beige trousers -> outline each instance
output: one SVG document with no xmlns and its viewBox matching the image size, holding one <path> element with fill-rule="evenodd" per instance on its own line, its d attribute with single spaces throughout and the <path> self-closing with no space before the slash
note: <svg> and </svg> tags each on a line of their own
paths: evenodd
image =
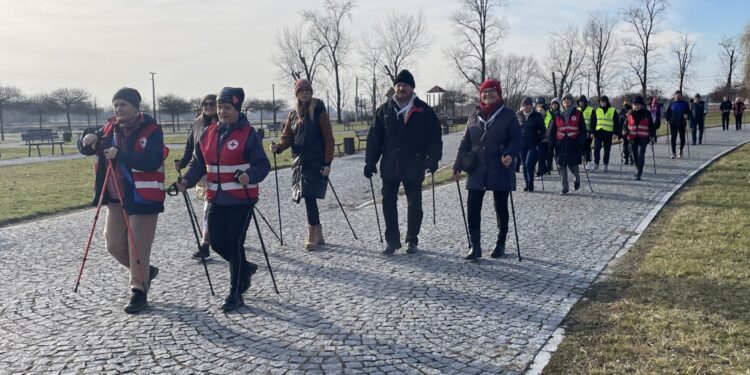
<svg viewBox="0 0 750 375">
<path fill-rule="evenodd" d="M 130 270 L 130 288 L 147 292 L 150 280 L 149 271 L 151 247 L 155 236 L 158 214 L 138 215 L 127 215 L 133 234 L 133 242 L 129 237 L 126 224 L 123 217 L 123 210 L 120 203 L 108 203 L 107 208 L 107 213 L 104 232 L 107 250 L 118 262 Z"/>
</svg>

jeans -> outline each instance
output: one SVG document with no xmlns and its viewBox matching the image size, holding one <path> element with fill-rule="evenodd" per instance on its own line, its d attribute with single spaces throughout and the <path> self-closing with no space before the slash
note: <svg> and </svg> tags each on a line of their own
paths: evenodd
<svg viewBox="0 0 750 375">
<path fill-rule="evenodd" d="M 418 180 L 410 181 L 390 180 L 383 180 L 382 191 L 382 207 L 385 224 L 385 236 L 387 243 L 396 247 L 401 244 L 398 217 L 397 203 L 399 186 L 403 183 L 404 188 L 407 200 L 407 229 L 406 242 L 416 245 L 418 244 L 418 235 L 420 231 L 423 216 L 422 203 L 422 181 Z"/>
<path fill-rule="evenodd" d="M 595 136 L 595 140 L 594 161 L 596 165 L 599 165 L 601 149 L 604 148 L 603 165 L 608 165 L 609 164 L 613 133 L 601 129 L 596 131 Z"/>
<path fill-rule="evenodd" d="M 568 174 L 568 168 L 575 177 L 575 183 L 580 183 L 579 165 L 569 165 L 567 166 L 558 164 L 558 172 L 561 177 L 562 189 L 566 191 L 570 190 L 569 189 Z"/>
<path fill-rule="evenodd" d="M 539 152 L 536 146 L 526 148 L 522 149 L 521 153 L 523 160 L 524 169 L 523 171 L 526 184 L 531 184 L 534 180 L 534 174 L 535 168 L 538 158 L 538 154 Z"/>
</svg>

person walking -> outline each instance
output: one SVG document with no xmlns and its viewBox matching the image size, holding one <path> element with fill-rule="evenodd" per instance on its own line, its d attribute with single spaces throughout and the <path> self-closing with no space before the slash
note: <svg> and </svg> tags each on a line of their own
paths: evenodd
<svg viewBox="0 0 750 375">
<path fill-rule="evenodd" d="M 270 170 L 270 163 L 263 149 L 261 138 L 255 129 L 250 125 L 246 116 L 241 110 L 245 94 L 243 88 L 223 87 L 217 96 L 218 113 L 219 121 L 210 125 L 199 139 L 193 158 L 183 179 L 175 183 L 179 191 L 195 186 L 205 175 L 206 179 L 206 198 L 209 202 L 208 221 L 211 248 L 229 263 L 230 279 L 229 292 L 221 308 L 226 312 L 234 310 L 244 305 L 243 295 L 250 287 L 251 277 L 257 270 L 257 264 L 247 261 L 244 245 L 248 226 L 259 197 L 259 183 L 264 180 Z"/>
<path fill-rule="evenodd" d="M 216 94 L 207 94 L 201 100 L 201 112 L 194 120 L 189 131 L 182 158 L 174 162 L 174 168 L 179 171 L 187 167 L 193 156 L 195 146 L 207 127 L 218 120 L 216 108 Z M 191 256 L 196 259 L 208 258 L 210 255 L 209 245 L 210 247 L 207 216 L 208 206 L 208 202 L 205 198 L 205 177 L 197 183 L 195 195 L 200 200 L 204 201 L 202 220 L 202 243 L 198 251 Z"/>
<path fill-rule="evenodd" d="M 732 102 L 729 100 L 727 96 L 724 96 L 719 108 L 721 112 L 722 124 L 722 131 L 729 130 L 729 122 L 730 114 L 733 108 Z"/>
<path fill-rule="evenodd" d="M 490 79 L 482 83 L 479 90 L 480 105 L 469 117 L 459 148 L 457 158 L 453 167 L 454 180 L 459 182 L 461 171 L 466 171 L 469 175 L 465 186 L 468 191 L 467 203 L 468 225 L 472 248 L 465 258 L 466 260 L 475 261 L 482 257 L 481 238 L 481 212 L 484 195 L 488 191 L 492 191 L 497 222 L 498 233 L 495 245 L 490 255 L 494 259 L 504 255 L 509 223 L 508 200 L 510 192 L 516 189 L 516 176 L 514 172 L 513 158 L 522 148 L 524 141 L 518 118 L 511 109 L 505 107 L 500 82 Z M 528 104 L 527 112 L 531 112 L 529 97 Z M 534 131 L 534 137 L 538 134 Z M 533 127 L 538 128 L 538 124 Z"/>
<path fill-rule="evenodd" d="M 655 129 L 659 129 L 661 124 L 662 112 L 662 105 L 657 97 L 658 96 L 653 96 L 650 104 L 648 107 L 649 112 L 650 112 Z"/>
<path fill-rule="evenodd" d="M 545 138 L 544 136 L 539 146 L 538 159 L 538 165 L 536 173 L 536 177 L 541 177 L 547 173 L 547 164 L 546 162 L 548 153 L 550 153 L 550 146 L 547 142 L 546 136 Z M 535 99 L 535 109 L 543 118 L 543 123 L 545 127 L 545 132 L 551 119 L 551 115 L 547 108 L 546 102 L 544 97 L 540 96 Z"/>
<path fill-rule="evenodd" d="M 632 110 L 632 106 L 627 98 L 623 104 L 622 109 L 620 115 L 619 121 L 616 128 L 616 133 L 618 137 L 622 144 L 622 155 L 623 163 L 626 165 L 633 163 L 634 161 L 633 155 L 631 153 L 631 149 L 629 141 L 624 135 L 624 129 L 623 129 L 627 122 L 627 114 Z"/>
<path fill-rule="evenodd" d="M 692 145 L 696 145 L 696 140 L 698 145 L 702 144 L 704 129 L 705 131 L 705 117 L 707 113 L 707 106 L 705 102 L 701 99 L 701 95 L 697 93 L 691 103 L 691 108 L 692 118 L 691 125 Z"/>
<path fill-rule="evenodd" d="M 557 98 L 553 98 L 551 101 L 550 108 L 545 119 L 545 124 L 548 131 L 550 126 L 553 122 L 555 117 L 560 113 L 560 100 Z M 549 175 L 553 169 L 555 153 L 556 150 L 554 142 L 549 142 L 549 138 L 545 137 L 549 146 L 545 161 L 546 167 L 546 173 Z"/>
<path fill-rule="evenodd" d="M 733 111 L 735 118 L 735 130 L 740 131 L 742 128 L 742 119 L 745 108 L 744 102 L 741 97 L 737 97 L 733 106 Z"/>
<path fill-rule="evenodd" d="M 278 154 L 291 147 L 292 157 L 292 171 L 293 201 L 298 204 L 304 198 L 308 227 L 308 235 L 303 249 L 310 251 L 314 250 L 316 246 L 325 244 L 322 228 L 320 221 L 317 200 L 325 198 L 328 180 L 334 155 L 334 139 L 330 120 L 323 101 L 313 97 L 313 90 L 310 82 L 305 79 L 295 81 L 294 90 L 297 99 L 295 107 L 290 113 L 283 128 L 280 143 L 271 143 L 270 147 L 271 153 Z"/>
<path fill-rule="evenodd" d="M 90 133 L 84 132 L 77 144 L 81 155 L 97 155 L 95 184 L 94 207 L 98 205 L 100 194 L 107 207 L 104 234 L 107 251 L 122 265 L 129 269 L 130 300 L 124 311 L 130 314 L 138 313 L 148 306 L 147 295 L 153 280 L 160 270 L 150 264 L 152 246 L 156 231 L 158 216 L 164 209 L 163 203 L 165 198 L 164 181 L 164 161 L 167 151 L 164 145 L 162 129 L 153 118 L 139 110 L 141 96 L 136 89 L 124 87 L 116 92 L 112 100 L 113 115 L 104 126 Z"/>
<path fill-rule="evenodd" d="M 523 141 L 521 149 L 521 159 L 524 166 L 523 171 L 525 182 L 524 191 L 534 192 L 534 173 L 542 141 L 545 137 L 546 129 L 542 115 L 532 107 L 532 100 L 529 96 L 523 99 L 521 108 L 516 114 L 518 121 L 521 125 L 521 132 Z"/>
<path fill-rule="evenodd" d="M 425 170 L 434 174 L 442 157 L 442 133 L 438 118 L 433 110 L 414 93 L 415 83 L 413 76 L 408 70 L 402 70 L 395 76 L 393 97 L 377 109 L 375 118 L 368 132 L 364 171 L 364 176 L 369 179 L 378 171 L 376 165 L 379 160 L 382 183 L 382 207 L 385 224 L 386 246 L 382 254 L 391 255 L 402 246 L 399 229 L 397 205 L 399 186 L 403 184 L 407 200 L 408 211 L 407 216 L 406 253 L 417 253 L 418 239 L 423 216 L 422 203 L 422 183 L 425 177 Z"/>
<path fill-rule="evenodd" d="M 650 113 L 646 109 L 644 100 L 641 96 L 637 96 L 634 101 L 632 110 L 627 114 L 627 120 L 625 129 L 625 136 L 628 140 L 635 160 L 636 170 L 634 177 L 637 180 L 641 180 L 647 148 L 651 142 L 655 140 L 656 134 L 656 130 Z"/>
<path fill-rule="evenodd" d="M 587 128 L 587 135 L 583 149 L 584 163 L 584 168 L 591 170 L 595 168 L 595 164 L 592 159 L 592 147 L 594 131 L 592 119 L 594 112 L 594 108 L 588 104 L 588 100 L 585 95 L 581 95 L 577 101 L 578 109 L 582 114 Z"/>
<path fill-rule="evenodd" d="M 582 158 L 581 152 L 586 136 L 586 127 L 582 114 L 574 105 L 574 100 L 572 95 L 568 93 L 562 98 L 562 108 L 552 121 L 547 134 L 550 143 L 555 145 L 556 158 L 562 186 L 561 195 L 569 193 L 568 170 L 574 175 L 574 190 L 578 190 L 580 186 L 579 164 L 581 164 Z"/>
<path fill-rule="evenodd" d="M 593 128 L 595 132 L 594 157 L 594 169 L 598 169 L 601 159 L 603 162 L 603 171 L 607 173 L 609 162 L 613 137 L 616 128 L 619 128 L 619 117 L 617 111 L 611 105 L 608 96 L 602 95 L 599 101 L 599 108 L 597 108 L 592 116 L 591 124 L 590 128 Z M 603 161 L 600 155 L 603 148 Z"/>
<path fill-rule="evenodd" d="M 683 99 L 681 90 L 677 90 L 674 94 L 673 99 L 669 106 L 665 115 L 671 132 L 671 153 L 670 158 L 673 159 L 683 157 L 683 150 L 685 146 L 685 135 L 688 120 L 692 117 L 688 103 Z M 677 153 L 676 144 L 678 135 L 679 135 L 680 143 L 679 154 Z"/>
</svg>

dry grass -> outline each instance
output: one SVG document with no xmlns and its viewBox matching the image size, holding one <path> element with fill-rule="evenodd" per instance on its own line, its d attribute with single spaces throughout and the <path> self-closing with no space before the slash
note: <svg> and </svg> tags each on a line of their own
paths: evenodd
<svg viewBox="0 0 750 375">
<path fill-rule="evenodd" d="M 750 146 L 746 146 L 710 166 L 667 206 L 627 255 L 619 260 L 610 277 L 592 287 L 566 318 L 567 336 L 545 370 L 545 374 L 750 374 L 750 236 L 746 233 L 750 222 L 750 161 Z"/>
</svg>

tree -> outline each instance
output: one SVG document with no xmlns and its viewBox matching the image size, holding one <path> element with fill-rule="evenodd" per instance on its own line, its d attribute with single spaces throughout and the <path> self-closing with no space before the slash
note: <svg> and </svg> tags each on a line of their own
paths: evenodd
<svg viewBox="0 0 750 375">
<path fill-rule="evenodd" d="M 86 90 L 75 88 L 61 88 L 54 91 L 50 94 L 50 98 L 65 112 L 68 126 L 68 132 L 72 134 L 72 129 L 70 117 L 71 110 L 73 111 L 88 99 L 90 95 Z"/>
<path fill-rule="evenodd" d="M 22 95 L 21 90 L 14 86 L 4 85 L 0 81 L 0 140 L 5 140 L 4 126 L 3 119 L 3 112 L 11 106 L 17 103 L 22 99 Z"/>
<path fill-rule="evenodd" d="M 390 78 L 391 82 L 395 82 L 396 76 L 403 66 L 409 63 L 411 59 L 428 47 L 430 42 L 421 8 L 416 14 L 392 11 L 387 14 L 385 18 L 376 22 L 373 29 L 376 40 L 375 44 L 366 47 L 382 51 L 382 72 Z"/>
<path fill-rule="evenodd" d="M 336 100 L 337 120 L 338 124 L 342 122 L 341 114 L 342 104 L 342 92 L 340 72 L 344 62 L 350 43 L 344 24 L 345 19 L 350 17 L 355 4 L 355 0 L 325 0 L 324 10 L 320 12 L 309 10 L 303 12 L 303 17 L 312 25 L 314 41 L 319 44 L 325 46 L 326 55 L 333 71 L 336 89 Z"/>
<path fill-rule="evenodd" d="M 641 95 L 646 98 L 647 92 L 649 65 L 649 57 L 656 47 L 652 42 L 652 38 L 657 29 L 662 17 L 666 11 L 669 5 L 668 0 L 638 0 L 636 4 L 623 10 L 623 17 L 626 23 L 628 23 L 635 36 L 634 38 L 626 42 L 626 44 L 632 53 L 628 53 L 627 64 L 639 80 L 641 87 Z"/>
<path fill-rule="evenodd" d="M 195 97 L 188 100 L 189 103 L 192 111 L 196 114 L 196 116 L 202 113 L 202 98 L 198 97 Z"/>
<path fill-rule="evenodd" d="M 451 116 L 452 118 L 456 117 L 455 110 L 455 105 L 461 105 L 468 102 L 469 98 L 468 94 L 460 88 L 456 87 L 448 88 L 443 95 L 443 103 L 446 109 L 445 112 L 447 112 L 447 108 L 451 108 Z"/>
<path fill-rule="evenodd" d="M 35 94 L 25 99 L 22 103 L 22 107 L 24 111 L 33 114 L 38 115 L 39 123 L 39 128 L 42 128 L 44 114 L 56 112 L 59 108 L 53 100 L 46 94 Z"/>
<path fill-rule="evenodd" d="M 454 25 L 454 30 L 459 38 L 458 44 L 453 47 L 448 53 L 453 65 L 460 75 L 477 89 L 487 77 L 487 62 L 497 43 L 504 38 L 508 27 L 505 21 L 496 16 L 500 9 L 507 5 L 505 0 L 459 0 L 460 8 L 451 15 L 451 19 Z"/>
<path fill-rule="evenodd" d="M 721 48 L 719 55 L 724 76 L 726 76 L 724 91 L 724 95 L 731 98 L 732 96 L 732 84 L 734 75 L 740 56 L 738 48 L 738 42 L 736 38 L 730 37 L 724 37 L 719 44 Z"/>
<path fill-rule="evenodd" d="M 744 69 L 743 69 L 745 81 L 750 78 L 750 21 L 746 26 L 740 38 L 741 51 L 744 61 Z M 746 84 L 743 86 L 747 87 L 750 86 Z"/>
<path fill-rule="evenodd" d="M 374 118 L 377 108 L 377 104 L 380 98 L 378 94 L 379 90 L 384 86 L 385 79 L 379 81 L 378 78 L 383 77 L 378 73 L 382 73 L 381 64 L 383 57 L 383 51 L 379 48 L 372 48 L 376 45 L 372 37 L 373 33 L 368 33 L 366 30 L 362 35 L 359 45 L 359 52 L 362 62 L 361 66 L 366 67 L 366 75 L 372 79 L 363 81 L 365 84 L 369 94 L 372 107 L 372 115 Z"/>
<path fill-rule="evenodd" d="M 677 65 L 675 67 L 675 71 L 679 80 L 679 91 L 683 90 L 685 78 L 690 75 L 689 70 L 696 57 L 695 53 L 694 53 L 696 42 L 690 39 L 687 33 L 680 34 L 680 39 L 678 43 L 672 45 L 671 50 L 675 57 Z"/>
<path fill-rule="evenodd" d="M 270 100 L 256 99 L 252 99 L 248 98 L 243 105 L 243 111 L 247 113 L 248 112 L 260 112 L 260 125 L 263 126 L 263 111 L 273 111 L 273 104 Z"/>
<path fill-rule="evenodd" d="M 305 78 L 313 84 L 316 73 L 321 63 L 320 56 L 326 47 L 326 45 L 321 43 L 319 39 L 312 37 L 313 33 L 309 24 L 293 24 L 288 26 L 284 26 L 276 35 L 276 43 L 277 47 L 272 54 L 273 61 L 280 71 L 283 76 L 287 76 L 294 80 Z"/>
<path fill-rule="evenodd" d="M 568 25 L 564 30 L 556 32 L 552 32 L 552 36 L 548 43 L 547 53 L 544 64 L 549 75 L 544 75 L 543 78 L 550 86 L 555 97 L 561 97 L 566 93 L 571 91 L 575 83 L 580 77 L 586 49 L 584 47 L 580 32 L 574 25 Z"/>
<path fill-rule="evenodd" d="M 172 125 L 172 131 L 175 132 L 180 130 L 179 116 L 184 113 L 191 111 L 192 105 L 186 100 L 174 94 L 169 94 L 157 97 L 157 102 L 159 106 L 159 110 L 164 113 L 171 115 Z M 177 120 L 175 125 L 175 119 Z"/>
<path fill-rule="evenodd" d="M 522 101 L 529 91 L 537 84 L 540 71 L 539 64 L 533 56 L 522 56 L 510 54 L 493 58 L 488 63 L 488 77 L 498 79 L 501 83 L 505 106 L 512 109 L 519 108 Z"/>
<path fill-rule="evenodd" d="M 603 89 L 609 85 L 614 75 L 610 73 L 609 69 L 614 60 L 618 50 L 618 46 L 616 38 L 614 34 L 614 28 L 617 22 L 614 17 L 605 15 L 601 13 L 590 14 L 583 31 L 583 37 L 586 48 L 586 55 L 589 64 L 594 73 L 594 79 L 597 97 L 601 97 Z"/>
</svg>

